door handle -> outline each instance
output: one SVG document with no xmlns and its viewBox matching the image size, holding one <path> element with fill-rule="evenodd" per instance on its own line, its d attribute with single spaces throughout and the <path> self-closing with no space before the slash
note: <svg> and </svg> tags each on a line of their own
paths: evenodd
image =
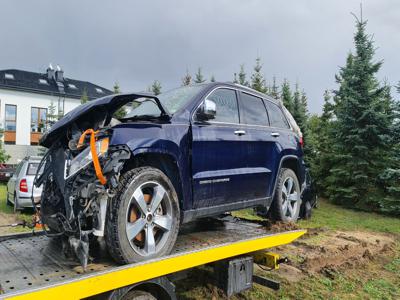
<svg viewBox="0 0 400 300">
<path fill-rule="evenodd" d="M 275 137 L 279 137 L 281 135 L 277 132 L 273 132 L 272 134 L 271 132 L 271 136 Z"/>
<path fill-rule="evenodd" d="M 243 130 L 235 130 L 234 133 L 236 135 L 240 135 L 238 136 L 244 135 L 247 133 Z"/>
</svg>

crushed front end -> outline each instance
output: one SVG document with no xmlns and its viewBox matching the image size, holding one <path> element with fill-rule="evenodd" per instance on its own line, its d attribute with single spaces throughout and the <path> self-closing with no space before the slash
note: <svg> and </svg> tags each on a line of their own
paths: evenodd
<svg viewBox="0 0 400 300">
<path fill-rule="evenodd" d="M 41 220 L 48 235 L 63 237 L 64 243 L 68 250 L 73 250 L 85 269 L 89 256 L 89 239 L 93 236 L 103 236 L 104 232 L 107 203 L 113 196 L 112 191 L 117 186 L 119 176 L 125 162 L 130 156 L 130 152 L 127 146 L 110 146 L 109 143 L 112 132 L 112 128 L 104 128 L 96 131 L 92 130 L 83 131 L 77 130 L 71 134 L 71 138 L 67 141 L 61 138 L 51 146 L 41 163 L 42 174 L 36 178 L 35 185 L 43 185 L 43 190 L 40 205 Z"/>
</svg>

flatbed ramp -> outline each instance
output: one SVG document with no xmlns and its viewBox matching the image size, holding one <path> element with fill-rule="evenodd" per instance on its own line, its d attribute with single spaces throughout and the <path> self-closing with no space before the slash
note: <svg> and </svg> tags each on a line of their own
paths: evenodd
<svg viewBox="0 0 400 300">
<path fill-rule="evenodd" d="M 67 259 L 64 255 L 59 241 L 41 234 L 35 235 L 17 235 L 5 237 L 0 237 L 0 277 L 1 299 L 79 299 L 95 295 L 133 284 L 220 260 L 289 243 L 304 234 L 305 230 L 297 230 L 271 234 L 263 225 L 231 218 L 203 220 L 183 226 L 179 235 L 174 249 L 171 255 L 156 259 L 122 266 L 117 264 L 108 256 L 102 242 L 90 253 L 93 259 L 85 273 L 76 259 Z"/>
</svg>

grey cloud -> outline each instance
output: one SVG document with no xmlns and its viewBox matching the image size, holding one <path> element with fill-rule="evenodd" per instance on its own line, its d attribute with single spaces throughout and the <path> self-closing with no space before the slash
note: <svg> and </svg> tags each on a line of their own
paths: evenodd
<svg viewBox="0 0 400 300">
<path fill-rule="evenodd" d="M 274 75 L 281 81 L 285 76 L 294 84 L 297 80 L 308 94 L 311 112 L 320 112 L 323 90 L 335 87 L 334 76 L 339 66 L 344 64 L 346 55 L 352 48 L 352 37 L 354 29 L 354 20 L 350 13 L 359 11 L 359 0 L 339 0 L 320 1 L 314 0 L 270 1 L 256 0 L 186 1 L 180 0 L 160 1 L 66 1 L 60 2 L 45 0 L 41 1 L 3 1 L 0 12 L 0 68 L 16 68 L 42 72 L 49 62 L 61 64 L 69 77 L 91 81 L 111 88 L 115 81 L 119 82 L 123 91 L 144 90 L 154 79 L 161 80 L 164 90 L 179 85 L 187 67 L 193 74 L 200 65 L 208 78 L 213 73 L 218 81 L 232 80 L 233 73 L 238 71 L 240 64 L 244 63 L 249 74 L 257 54 L 262 58 L 266 77 L 271 80 Z M 377 59 L 384 58 L 385 62 L 380 74 L 381 78 L 388 78 L 391 83 L 399 82 L 400 48 L 400 4 L 397 0 L 363 1 L 365 18 L 369 19 L 368 31 L 374 34 L 377 47 Z"/>
</svg>

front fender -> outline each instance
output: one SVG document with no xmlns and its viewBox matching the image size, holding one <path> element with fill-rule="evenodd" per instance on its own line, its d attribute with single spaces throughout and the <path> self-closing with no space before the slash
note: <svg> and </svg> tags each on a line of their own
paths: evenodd
<svg viewBox="0 0 400 300">
<path fill-rule="evenodd" d="M 142 123 L 125 123 L 113 127 L 113 133 L 110 142 L 111 145 L 119 145 L 123 144 L 128 146 L 132 154 L 132 158 L 140 154 L 148 153 L 159 154 L 165 154 L 171 156 L 176 163 L 179 171 L 179 175 L 182 183 L 183 209 L 188 209 L 191 205 L 192 201 L 190 165 L 190 158 L 189 149 L 190 144 L 189 125 L 184 123 L 176 124 L 166 123 L 168 124 Z"/>
</svg>

